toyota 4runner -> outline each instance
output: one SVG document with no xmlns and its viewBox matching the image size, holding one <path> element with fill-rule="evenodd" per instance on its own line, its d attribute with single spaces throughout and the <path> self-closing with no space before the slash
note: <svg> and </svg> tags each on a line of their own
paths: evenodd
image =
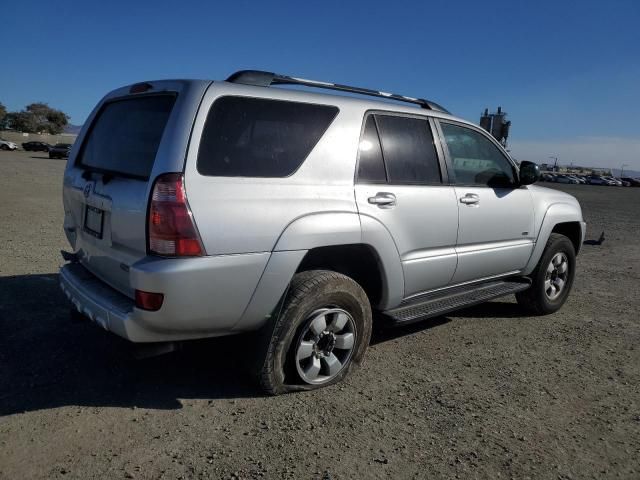
<svg viewBox="0 0 640 480">
<path fill-rule="evenodd" d="M 477 126 L 455 117 L 434 102 L 371 90 L 256 71 L 241 71 L 224 81 L 170 80 L 144 82 L 112 91 L 95 107 L 73 147 L 64 173 L 64 230 L 73 251 L 65 253 L 59 281 L 76 310 L 108 330 L 133 342 L 167 342 L 256 331 L 255 368 L 262 386 L 270 393 L 321 387 L 340 381 L 363 357 L 372 331 L 372 314 L 398 324 L 406 324 L 513 293 L 521 305 L 534 314 L 549 314 L 563 306 L 573 284 L 576 258 L 586 231 L 578 201 L 568 194 L 531 185 L 540 177 L 538 167 L 529 161 L 516 165 L 498 142 Z M 283 85 L 348 92 L 348 96 L 277 87 Z"/>
</svg>

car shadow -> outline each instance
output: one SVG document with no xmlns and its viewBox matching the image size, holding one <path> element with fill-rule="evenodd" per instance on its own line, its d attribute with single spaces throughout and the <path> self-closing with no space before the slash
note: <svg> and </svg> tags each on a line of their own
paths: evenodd
<svg viewBox="0 0 640 480">
<path fill-rule="evenodd" d="M 450 322 L 451 320 L 444 316 L 430 318 L 405 325 L 393 325 L 390 320 L 383 315 L 377 315 L 374 319 L 374 325 L 370 345 L 374 345 L 414 334 L 441 326 Z"/>
<path fill-rule="evenodd" d="M 161 409 L 177 409 L 182 407 L 180 399 L 204 398 L 208 399 L 254 397 L 263 395 L 241 363 L 243 348 L 242 337 L 228 337 L 187 343 L 183 350 L 166 355 L 136 361 L 132 344 L 106 332 L 90 321 L 71 322 L 70 304 L 59 288 L 57 274 L 0 277 L 0 416 L 21 412 L 53 408 L 67 405 L 135 407 Z"/>
<path fill-rule="evenodd" d="M 0 416 L 70 405 L 131 407 L 161 409 L 178 409 L 182 407 L 181 399 L 213 399 L 258 397 L 263 395 L 242 361 L 247 348 L 247 336 L 224 337 L 184 343 L 183 350 L 138 361 L 133 344 L 105 331 L 88 320 L 72 321 L 69 302 L 59 288 L 57 274 L 0 277 Z M 444 325 L 453 321 L 445 315 L 402 326 L 390 327 L 384 316 L 375 319 L 371 344 L 375 345 Z M 517 305 L 512 303 L 491 302 L 455 312 L 454 317 L 520 317 L 524 314 Z"/>
<path fill-rule="evenodd" d="M 494 300 L 452 312 L 447 315 L 430 318 L 406 325 L 397 326 L 392 324 L 389 319 L 383 316 L 379 316 L 374 319 L 374 329 L 371 342 L 372 345 L 392 340 L 401 337 L 436 328 L 446 324 L 452 322 L 452 318 L 522 318 L 528 316 L 517 303 L 502 302 Z"/>
<path fill-rule="evenodd" d="M 53 160 L 47 156 L 40 156 L 30 155 L 30 158 L 35 159 L 40 159 Z"/>
<path fill-rule="evenodd" d="M 515 303 L 505 302 L 493 300 L 489 302 L 483 303 L 454 312 L 450 316 L 461 318 L 520 318 L 527 317 L 527 314 L 519 304 Z"/>
</svg>

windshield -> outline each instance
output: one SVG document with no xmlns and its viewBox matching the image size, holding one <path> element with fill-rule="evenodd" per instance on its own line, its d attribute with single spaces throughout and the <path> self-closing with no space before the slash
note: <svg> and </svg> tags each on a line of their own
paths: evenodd
<svg viewBox="0 0 640 480">
<path fill-rule="evenodd" d="M 129 176 L 147 179 L 150 175 L 164 130 L 176 99 L 175 95 L 155 95 L 129 98 L 106 103 L 96 117 L 81 150 L 77 161 L 78 165 L 101 171 L 119 173 Z"/>
</svg>

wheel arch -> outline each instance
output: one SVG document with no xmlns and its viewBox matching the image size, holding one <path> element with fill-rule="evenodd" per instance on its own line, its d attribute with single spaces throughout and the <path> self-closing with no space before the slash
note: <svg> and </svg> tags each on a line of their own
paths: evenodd
<svg viewBox="0 0 640 480">
<path fill-rule="evenodd" d="M 533 251 L 525 268 L 522 273 L 528 276 L 535 268 L 544 251 L 547 240 L 552 233 L 558 233 L 567 236 L 573 244 L 577 255 L 580 250 L 584 237 L 586 225 L 582 220 L 582 216 L 580 211 L 574 204 L 568 203 L 553 203 L 545 212 Z"/>
<path fill-rule="evenodd" d="M 400 303 L 404 295 L 404 276 L 398 250 L 390 233 L 377 219 L 354 212 L 324 212 L 306 215 L 297 219 L 289 224 L 276 243 L 273 251 L 310 250 L 332 247 L 331 252 L 339 253 L 341 248 L 354 248 L 345 246 L 360 245 L 355 253 L 362 254 L 366 260 L 375 261 L 380 279 L 381 291 L 375 306 L 382 309 L 388 309 Z M 311 255 L 317 255 L 321 252 L 312 252 Z M 351 261 L 357 261 L 357 256 Z M 348 274 L 341 270 L 341 273 Z"/>
<path fill-rule="evenodd" d="M 296 272 L 317 268 L 333 270 L 351 277 L 363 286 L 374 308 L 385 310 L 399 304 L 404 296 L 404 278 L 399 255 L 391 235 L 383 225 L 372 219 L 353 212 L 329 212 L 311 214 L 296 219 L 286 227 L 276 242 L 271 256 L 246 309 L 234 330 L 242 331 L 258 329 L 273 311 L 286 292 L 291 279 Z"/>
<path fill-rule="evenodd" d="M 363 288 L 373 308 L 378 308 L 383 298 L 384 293 L 387 288 L 384 270 L 379 256 L 372 246 L 360 243 L 352 244 L 337 245 L 318 247 L 308 250 L 298 267 L 296 273 L 305 271 L 322 269 L 334 271 L 352 278 Z"/>
<path fill-rule="evenodd" d="M 569 238 L 574 246 L 576 254 L 578 253 L 581 248 L 582 244 L 582 229 L 579 221 L 570 221 L 557 223 L 553 226 L 551 233 L 556 233 L 561 234 Z"/>
</svg>

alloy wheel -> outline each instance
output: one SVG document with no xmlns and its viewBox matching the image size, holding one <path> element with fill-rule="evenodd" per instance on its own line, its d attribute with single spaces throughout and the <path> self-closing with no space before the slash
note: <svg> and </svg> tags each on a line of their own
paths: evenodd
<svg viewBox="0 0 640 480">
<path fill-rule="evenodd" d="M 558 298 L 566 286 L 569 275 L 569 263 L 566 255 L 561 252 L 557 252 L 552 258 L 546 270 L 544 287 L 547 298 L 552 301 Z"/>
<path fill-rule="evenodd" d="M 301 379 L 308 384 L 320 384 L 329 382 L 338 375 L 351 359 L 356 343 L 356 327 L 352 316 L 345 310 L 338 308 L 327 308 L 314 311 L 308 318 L 302 331 L 297 340 L 295 351 L 295 362 L 297 371 Z"/>
</svg>

